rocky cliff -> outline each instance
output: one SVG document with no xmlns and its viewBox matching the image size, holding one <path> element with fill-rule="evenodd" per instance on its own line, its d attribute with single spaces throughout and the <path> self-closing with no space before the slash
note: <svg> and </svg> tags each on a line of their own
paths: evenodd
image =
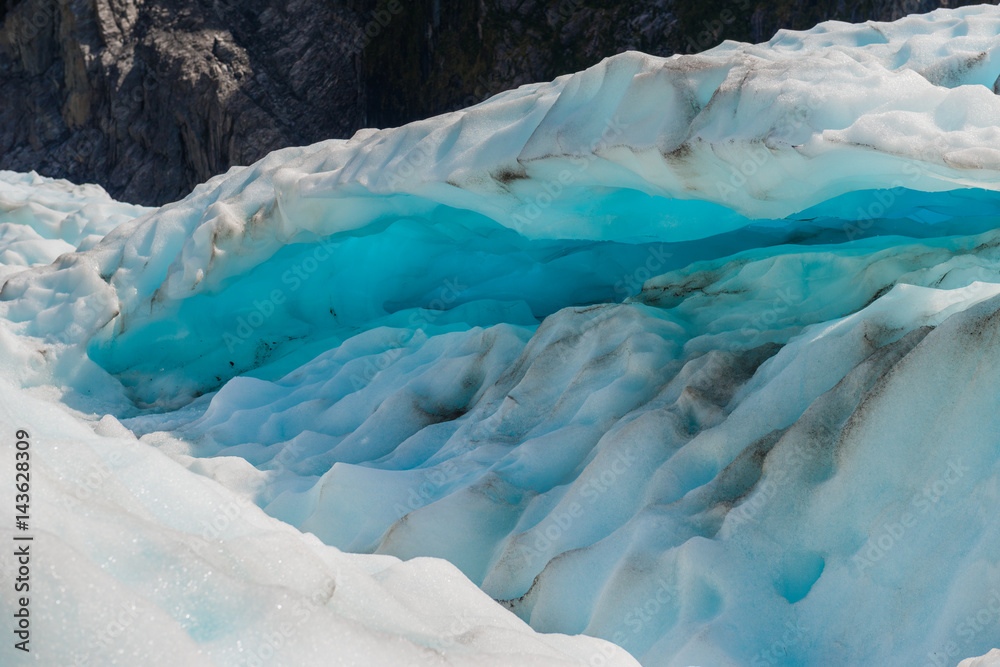
<svg viewBox="0 0 1000 667">
<path fill-rule="evenodd" d="M 351 44 L 331 40 L 331 36 L 346 36 L 361 19 L 351 6 L 317 2 L 142 0 L 25 0 L 5 3 L 0 36 L 0 167 L 23 171 L 34 169 L 47 175 L 99 182 L 117 197 L 137 203 L 161 203 L 181 197 L 196 184 L 234 164 L 248 164 L 277 147 L 348 135 L 363 124 L 363 96 L 358 55 Z"/>
</svg>

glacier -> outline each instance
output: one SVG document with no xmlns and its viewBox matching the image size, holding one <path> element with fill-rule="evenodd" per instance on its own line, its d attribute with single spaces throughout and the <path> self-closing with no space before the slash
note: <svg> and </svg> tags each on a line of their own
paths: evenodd
<svg viewBox="0 0 1000 667">
<path fill-rule="evenodd" d="M 296 641 L 272 647 L 280 664 L 311 664 L 349 634 L 356 665 L 493 659 L 496 664 L 630 664 L 620 646 L 646 666 L 855 664 L 952 665 L 1000 645 L 1000 532 L 991 510 L 1000 499 L 1000 223 L 1000 8 L 984 5 L 859 25 L 831 22 L 755 45 L 727 42 L 702 54 L 664 59 L 627 52 L 582 72 L 503 93 L 473 107 L 412 124 L 280 151 L 211 179 L 182 201 L 152 210 L 112 201 L 99 188 L 0 172 L 0 364 L 6 424 L 24 423 L 44 437 L 41 497 L 58 498 L 41 521 L 69 555 L 44 574 L 66 597 L 48 600 L 42 617 L 61 624 L 87 606 L 87 579 L 95 575 L 144 621 L 124 650 L 137 657 L 155 626 L 169 627 L 194 660 L 233 665 L 281 622 L 272 609 L 309 601 L 335 570 L 337 587 Z M 227 530 L 211 554 L 189 546 L 222 512 Z M 103 480 L 94 498 L 72 500 L 93 464 Z M 454 631 L 443 609 L 475 619 Z"/>
</svg>

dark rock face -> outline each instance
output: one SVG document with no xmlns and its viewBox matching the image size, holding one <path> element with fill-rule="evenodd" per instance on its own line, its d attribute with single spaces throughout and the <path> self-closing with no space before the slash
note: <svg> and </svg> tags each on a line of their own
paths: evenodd
<svg viewBox="0 0 1000 667">
<path fill-rule="evenodd" d="M 349 135 L 363 123 L 359 52 L 350 43 L 331 41 L 330 35 L 344 35 L 360 21 L 354 9 L 317 2 L 269 2 L 265 0 L 221 0 L 214 2 L 163 0 L 27 0 L 5 2 L 0 40 L 0 167 L 100 183 L 118 198 L 139 203 L 162 203 L 180 198 L 197 184 L 235 164 L 248 164 L 278 147 Z"/>
<path fill-rule="evenodd" d="M 136 203 L 160 204 L 183 197 L 193 186 L 235 164 L 247 164 L 280 147 L 349 136 L 360 127 L 396 125 L 472 104 L 509 88 L 583 69 L 610 55 L 632 48 L 659 55 L 700 51 L 726 39 L 762 42 L 781 27 L 806 28 L 824 19 L 887 20 L 949 4 L 939 0 L 355 0 L 0 0 L 0 167 L 102 184 L 116 197 Z"/>
<path fill-rule="evenodd" d="M 755 43 L 769 40 L 778 29 L 807 29 L 829 18 L 855 23 L 867 20 L 892 21 L 909 14 L 926 12 L 941 7 L 977 4 L 972 0 L 734 0 L 407 0 L 403 11 L 385 28 L 385 38 L 373 39 L 363 52 L 367 92 L 366 109 L 369 122 L 376 127 L 393 126 L 438 113 L 467 106 L 509 88 L 583 70 L 604 58 L 631 49 L 661 56 L 704 51 L 727 39 Z"/>
</svg>

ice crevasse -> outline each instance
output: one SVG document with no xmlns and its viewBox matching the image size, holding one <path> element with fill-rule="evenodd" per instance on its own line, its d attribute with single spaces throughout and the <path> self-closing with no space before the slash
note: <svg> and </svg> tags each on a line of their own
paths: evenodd
<svg viewBox="0 0 1000 667">
<path fill-rule="evenodd" d="M 860 25 L 832 22 L 756 45 L 727 42 L 703 54 L 662 59 L 628 52 L 579 73 L 500 94 L 474 107 L 405 126 L 283 151 L 205 182 L 182 201 L 152 211 L 111 202 L 100 193 L 23 175 L 4 174 L 0 199 L 0 373 L 24 401 L 50 405 L 130 443 L 130 455 L 235 499 L 253 521 L 322 556 L 448 569 L 442 558 L 539 632 L 589 635 L 617 643 L 645 665 L 952 664 L 1000 645 L 1000 422 L 1000 84 L 1000 9 L 985 5 Z M 202 652 L 221 638 L 216 608 L 178 625 Z M 543 639 L 507 618 L 520 637 L 565 651 L 607 647 Z M 163 531 L 165 499 L 144 526 Z M 52 453 L 52 479 L 75 473 Z M 187 502 L 193 527 L 210 514 Z M 167 549 L 159 563 L 181 562 Z"/>
<path fill-rule="evenodd" d="M 27 525 L 20 529 L 9 516 L 0 533 L 10 550 L 0 564 L 0 577 L 15 593 L 0 595 L 0 611 L 23 636 L 10 635 L 0 646 L 0 664 L 161 666 L 188 665 L 352 665 L 463 666 L 637 665 L 624 650 L 600 639 L 537 633 L 482 592 L 454 566 L 440 559 L 420 558 L 403 562 L 389 555 L 347 554 L 270 516 L 231 489 L 197 474 L 142 441 L 112 415 L 89 413 L 73 392 L 103 404 L 115 384 L 81 355 L 56 354 L 58 346 L 12 332 L 6 321 L 0 329 L 0 419 L 6 438 L 0 473 L 13 484 L 16 450 L 30 485 Z M 92 245 L 117 224 L 143 213 L 141 209 L 113 201 L 99 188 L 0 171 L 0 275 L 9 275 Z M 60 359 L 47 367 L 49 351 Z"/>
</svg>

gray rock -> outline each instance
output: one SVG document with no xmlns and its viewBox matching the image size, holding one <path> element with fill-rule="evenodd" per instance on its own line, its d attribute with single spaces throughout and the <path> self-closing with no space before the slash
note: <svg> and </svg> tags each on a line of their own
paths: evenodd
<svg viewBox="0 0 1000 667">
<path fill-rule="evenodd" d="M 320 2 L 277 3 L 260 0 L 197 2 L 178 0 L 26 0 L 10 3 L 2 6 L 0 39 L 0 167 L 103 184 L 116 197 L 137 203 L 158 204 L 183 197 L 193 186 L 235 164 L 248 164 L 279 147 L 349 135 L 363 123 L 359 54 L 329 40 L 361 21 L 353 10 Z"/>
</svg>

